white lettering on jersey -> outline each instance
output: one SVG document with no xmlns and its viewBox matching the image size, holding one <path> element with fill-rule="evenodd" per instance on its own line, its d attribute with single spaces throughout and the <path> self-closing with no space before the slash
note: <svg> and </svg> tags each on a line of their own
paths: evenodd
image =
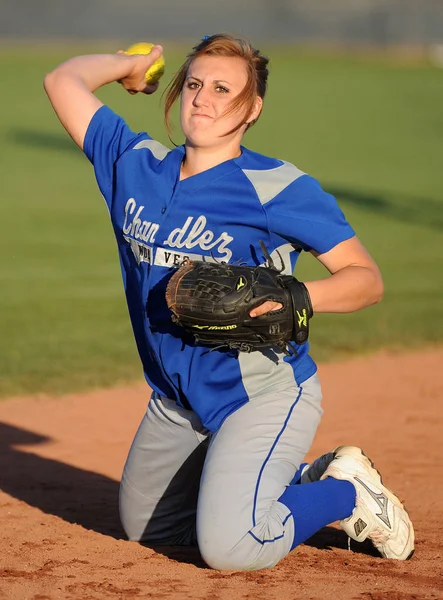
<svg viewBox="0 0 443 600">
<path fill-rule="evenodd" d="M 209 229 L 205 230 L 207 222 L 206 217 L 201 214 L 195 221 L 190 230 L 189 228 L 194 219 L 193 217 L 188 217 L 183 227 L 174 229 L 163 243 L 174 248 L 185 248 L 190 249 L 198 246 L 203 250 L 210 250 L 218 245 L 217 251 L 221 254 L 220 258 L 229 261 L 232 255 L 232 251 L 226 247 L 234 238 L 230 236 L 227 232 L 223 232 L 218 238 L 214 240 L 215 234 Z"/>
<path fill-rule="evenodd" d="M 139 239 L 147 243 L 154 243 L 156 234 L 157 234 L 159 228 L 159 224 L 141 220 L 140 215 L 145 206 L 142 205 L 137 208 L 137 204 L 134 198 L 129 198 L 125 206 L 125 218 L 123 226 L 123 233 L 137 240 Z M 136 208 L 137 210 L 134 216 L 132 216 Z"/>
</svg>

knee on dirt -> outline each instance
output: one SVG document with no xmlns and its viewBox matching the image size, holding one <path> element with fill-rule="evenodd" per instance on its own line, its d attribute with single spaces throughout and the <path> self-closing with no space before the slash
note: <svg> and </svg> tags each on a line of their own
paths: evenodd
<svg viewBox="0 0 443 600">
<path fill-rule="evenodd" d="M 261 542 L 255 538 L 250 531 L 240 534 L 234 543 L 222 530 L 219 534 L 213 531 L 201 531 L 197 530 L 197 536 L 199 549 L 203 559 L 208 566 L 216 570 L 225 570 L 248 571 L 270 568 L 276 565 L 282 557 L 281 554 L 281 548 L 277 548 L 273 543 L 268 544 Z"/>
</svg>

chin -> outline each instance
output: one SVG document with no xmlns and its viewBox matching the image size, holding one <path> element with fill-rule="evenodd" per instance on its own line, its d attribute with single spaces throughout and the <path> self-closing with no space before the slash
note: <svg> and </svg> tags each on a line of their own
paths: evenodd
<svg viewBox="0 0 443 600">
<path fill-rule="evenodd" d="M 193 132 L 193 134 L 185 135 L 186 139 L 186 145 L 193 147 L 207 148 L 210 147 L 215 146 L 220 144 L 220 138 L 214 137 L 214 135 L 207 132 L 201 132 L 197 133 Z"/>
</svg>

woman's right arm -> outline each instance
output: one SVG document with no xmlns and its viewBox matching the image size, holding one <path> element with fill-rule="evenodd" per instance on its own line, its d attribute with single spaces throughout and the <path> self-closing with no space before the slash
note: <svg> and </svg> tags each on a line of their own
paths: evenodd
<svg viewBox="0 0 443 600">
<path fill-rule="evenodd" d="M 45 76 L 44 83 L 45 90 L 58 117 L 62 124 L 78 146 L 83 149 L 85 135 L 91 120 L 96 111 L 101 107 L 103 103 L 93 94 L 97 89 L 109 83 L 117 81 L 131 94 L 142 92 L 149 94 L 154 92 L 159 85 L 147 86 L 145 82 L 145 73 L 162 54 L 162 46 L 155 46 L 149 55 L 135 55 L 129 56 L 123 53 L 108 55 L 92 55 L 75 57 L 63 63 Z"/>
</svg>

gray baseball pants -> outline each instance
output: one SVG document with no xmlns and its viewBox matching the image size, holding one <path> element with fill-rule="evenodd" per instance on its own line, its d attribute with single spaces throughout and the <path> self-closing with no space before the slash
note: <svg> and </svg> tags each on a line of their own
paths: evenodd
<svg viewBox="0 0 443 600">
<path fill-rule="evenodd" d="M 321 418 L 321 389 L 317 373 L 300 385 L 286 386 L 254 398 L 228 417 L 217 432 L 212 434 L 203 428 L 196 413 L 177 406 L 175 401 L 153 394 L 133 442 L 124 469 L 120 490 L 120 517 L 128 538 L 151 545 L 186 545 L 198 543 L 202 557 L 209 566 L 216 569 L 252 570 L 275 566 L 290 550 L 294 537 L 294 521 L 288 508 L 278 500 L 298 469 L 310 447 Z"/>
</svg>

